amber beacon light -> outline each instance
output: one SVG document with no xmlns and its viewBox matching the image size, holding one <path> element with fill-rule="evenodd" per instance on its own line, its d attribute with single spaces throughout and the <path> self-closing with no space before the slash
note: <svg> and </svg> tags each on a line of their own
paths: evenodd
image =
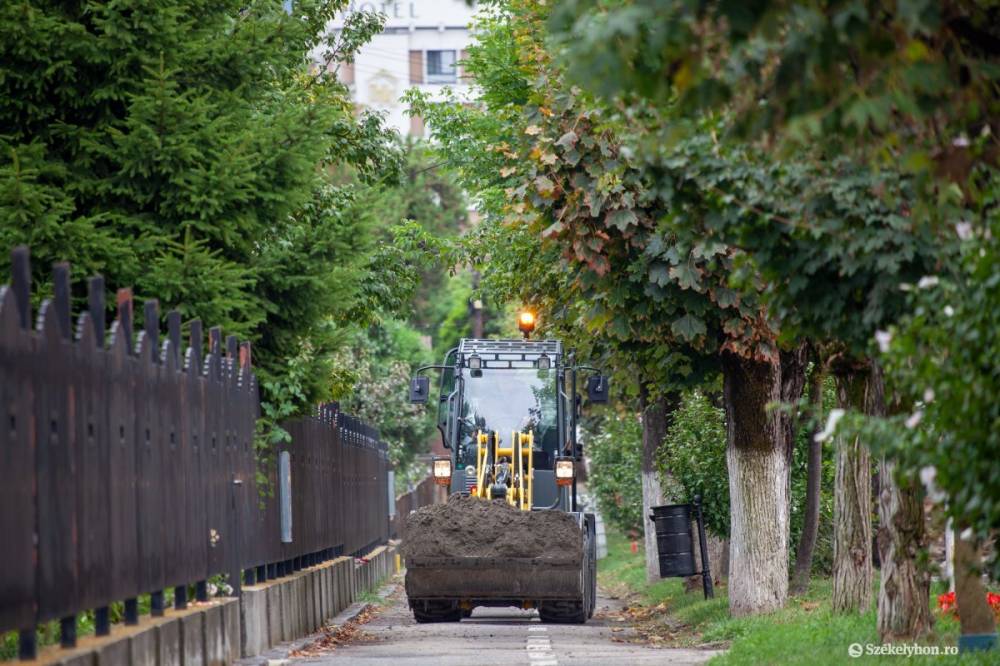
<svg viewBox="0 0 1000 666">
<path fill-rule="evenodd" d="M 535 328 L 535 315 L 531 312 L 526 310 L 521 312 L 518 318 L 518 325 L 519 329 L 524 335 L 526 338 Z"/>
</svg>

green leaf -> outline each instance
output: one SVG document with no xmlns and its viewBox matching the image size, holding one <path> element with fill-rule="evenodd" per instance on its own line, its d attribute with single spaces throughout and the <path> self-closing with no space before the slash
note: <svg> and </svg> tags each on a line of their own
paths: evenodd
<svg viewBox="0 0 1000 666">
<path fill-rule="evenodd" d="M 693 261 L 689 261 L 670 268 L 670 276 L 675 279 L 682 289 L 690 289 L 697 290 L 700 286 L 700 271 L 694 266 Z"/>
<path fill-rule="evenodd" d="M 610 227 L 614 227 L 622 231 L 626 231 L 629 226 L 638 224 L 638 219 L 633 211 L 625 209 L 613 210 L 608 214 L 605 220 L 605 224 Z"/>
<path fill-rule="evenodd" d="M 687 342 L 692 342 L 706 333 L 706 325 L 704 321 L 690 314 L 687 314 L 682 317 L 674 321 L 671 326 L 672 332 Z"/>
</svg>

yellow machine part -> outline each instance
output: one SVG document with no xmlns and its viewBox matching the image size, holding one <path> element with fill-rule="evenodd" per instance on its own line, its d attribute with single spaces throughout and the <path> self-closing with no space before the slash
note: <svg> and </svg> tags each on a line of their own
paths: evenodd
<svg viewBox="0 0 1000 666">
<path fill-rule="evenodd" d="M 511 486 L 507 491 L 507 502 L 521 510 L 530 512 L 532 504 L 533 458 L 533 433 L 513 431 L 511 435 L 511 446 L 507 447 L 500 446 L 499 432 L 486 433 L 479 430 L 477 434 L 477 467 L 476 474 L 477 482 L 475 496 L 484 499 L 491 498 L 491 488 L 496 481 L 496 461 L 506 455 L 512 462 L 514 475 Z M 493 461 L 493 465 L 488 464 L 489 459 Z"/>
</svg>

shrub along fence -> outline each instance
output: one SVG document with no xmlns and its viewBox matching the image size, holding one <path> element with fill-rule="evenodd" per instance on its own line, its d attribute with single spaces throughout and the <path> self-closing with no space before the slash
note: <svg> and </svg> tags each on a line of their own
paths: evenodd
<svg viewBox="0 0 1000 666">
<path fill-rule="evenodd" d="M 133 300 L 129 289 L 117 291 L 117 317 L 107 330 L 104 279 L 95 276 L 88 282 L 87 307 L 72 324 L 69 265 L 59 264 L 53 270 L 54 297 L 43 301 L 33 322 L 28 249 L 19 247 L 12 253 L 12 282 L 0 290 L 0 519 L 0 633 L 19 629 L 22 659 L 35 655 L 35 626 L 60 619 L 63 646 L 75 645 L 76 614 L 94 609 L 97 634 L 110 632 L 109 605 L 123 600 L 126 624 L 138 622 L 138 596 L 150 593 L 152 614 L 163 614 L 164 589 L 174 588 L 174 606 L 185 608 L 189 584 L 205 599 L 209 577 L 224 572 L 238 592 L 241 580 L 260 582 L 340 555 L 360 553 L 389 538 L 388 453 L 376 430 L 327 404 L 313 415 L 283 424 L 291 434 L 290 471 L 291 541 L 283 540 L 276 457 L 262 464 L 254 452 L 255 423 L 259 413 L 258 389 L 252 369 L 250 344 L 210 328 L 206 350 L 200 321 L 189 322 L 189 343 L 182 343 L 180 312 L 166 313 L 166 337 L 160 341 L 160 315 L 155 299 L 143 302 L 141 331 L 133 331 Z M 257 488 L 258 470 L 269 480 L 269 489 Z"/>
</svg>

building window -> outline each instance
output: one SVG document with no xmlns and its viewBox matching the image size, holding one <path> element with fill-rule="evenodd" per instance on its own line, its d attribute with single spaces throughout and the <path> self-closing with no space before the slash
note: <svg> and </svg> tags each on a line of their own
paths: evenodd
<svg viewBox="0 0 1000 666">
<path fill-rule="evenodd" d="M 456 62 L 456 51 L 452 50 L 430 50 L 426 52 L 427 58 L 427 83 L 440 84 L 455 83 L 457 79 Z"/>
</svg>

